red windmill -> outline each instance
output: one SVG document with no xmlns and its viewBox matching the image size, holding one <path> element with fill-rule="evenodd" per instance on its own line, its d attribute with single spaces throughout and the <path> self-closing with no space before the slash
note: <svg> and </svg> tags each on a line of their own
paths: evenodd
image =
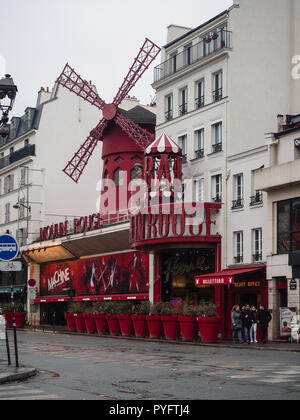
<svg viewBox="0 0 300 420">
<path fill-rule="evenodd" d="M 160 52 L 160 48 L 150 40 L 146 38 L 138 54 L 128 72 L 112 103 L 108 104 L 101 98 L 91 85 L 72 69 L 67 62 L 63 71 L 56 81 L 58 83 L 91 104 L 97 107 L 102 113 L 102 118 L 96 127 L 90 133 L 86 140 L 68 163 L 63 170 L 71 179 L 77 183 L 95 148 L 98 142 L 103 140 L 103 134 L 106 127 L 113 122 L 120 127 L 122 131 L 131 142 L 133 141 L 137 150 L 143 152 L 146 147 L 154 141 L 154 134 L 134 122 L 119 111 L 118 107 L 151 64 Z M 107 156 L 107 149 L 113 149 L 115 154 L 119 154 L 119 142 L 109 146 L 103 145 L 102 159 Z M 104 161 L 103 178 L 107 178 L 108 169 L 107 165 Z M 112 179 L 114 177 L 108 176 Z"/>
</svg>

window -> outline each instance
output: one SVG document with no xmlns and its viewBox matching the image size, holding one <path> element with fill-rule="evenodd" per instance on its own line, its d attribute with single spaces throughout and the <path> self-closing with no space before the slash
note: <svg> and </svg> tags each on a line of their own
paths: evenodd
<svg viewBox="0 0 300 420">
<path fill-rule="evenodd" d="M 19 203 L 19 210 L 18 208 L 19 215 L 18 213 L 18 218 L 21 219 L 25 217 L 25 198 L 21 198 L 19 201 L 20 205 Z"/>
<path fill-rule="evenodd" d="M 11 174 L 7 176 L 6 176 L 4 180 L 4 193 L 8 193 L 12 191 L 13 191 L 14 187 L 14 176 L 15 175 Z"/>
<path fill-rule="evenodd" d="M 198 158 L 202 158 L 204 155 L 204 129 L 200 129 L 196 131 L 195 132 L 195 157 Z"/>
<path fill-rule="evenodd" d="M 232 209 L 241 208 L 244 206 L 243 193 L 243 175 L 241 174 L 239 174 L 234 176 L 234 196 L 235 198 L 232 203 Z"/>
<path fill-rule="evenodd" d="M 204 92 L 205 87 L 204 83 L 204 79 L 202 79 L 202 80 L 196 83 L 196 97 L 195 101 L 196 109 L 202 108 L 204 106 L 205 102 L 205 90 Z"/>
<path fill-rule="evenodd" d="M 28 147 L 29 145 L 29 139 L 25 139 L 24 142 L 24 147 Z"/>
<path fill-rule="evenodd" d="M 14 152 L 14 147 L 10 147 L 10 151 L 9 152 L 11 156 Z"/>
<path fill-rule="evenodd" d="M 212 177 L 212 200 L 217 203 L 223 202 L 222 201 L 222 176 L 220 173 L 219 175 L 213 176 Z"/>
<path fill-rule="evenodd" d="M 193 180 L 193 201 L 196 202 L 203 202 L 204 200 L 204 178 L 198 178 Z"/>
<path fill-rule="evenodd" d="M 262 261 L 262 229 L 260 228 L 258 229 L 254 229 L 252 234 L 253 240 L 253 263 L 260 262 Z"/>
<path fill-rule="evenodd" d="M 10 203 L 6 203 L 8 204 L 5 204 L 5 223 L 11 222 L 10 221 Z"/>
<path fill-rule="evenodd" d="M 222 82 L 223 77 L 223 73 L 224 72 L 220 71 L 219 72 L 213 75 L 213 88 L 214 86 L 213 95 L 213 102 L 215 102 L 221 100 L 223 95 L 223 80 Z"/>
<path fill-rule="evenodd" d="M 212 149 L 212 153 L 216 153 L 222 151 L 222 122 L 218 122 L 220 123 L 213 124 L 212 129 L 213 140 Z"/>
<path fill-rule="evenodd" d="M 29 110 L 28 109 L 25 113 L 24 120 L 26 130 L 27 129 L 31 128 L 30 127 L 31 121 L 31 111 Z"/>
<path fill-rule="evenodd" d="M 170 73 L 175 73 L 177 70 L 177 51 L 170 54 Z"/>
<path fill-rule="evenodd" d="M 277 253 L 280 254 L 296 251 L 300 251 L 300 198 L 293 199 L 277 203 Z"/>
<path fill-rule="evenodd" d="M 26 183 L 26 169 L 25 167 L 21 167 L 20 180 L 20 186 L 24 186 Z"/>
<path fill-rule="evenodd" d="M 27 233 L 27 229 L 25 228 L 20 228 L 22 229 L 18 229 L 16 233 L 17 233 L 16 237 L 20 247 L 26 245 Z"/>
<path fill-rule="evenodd" d="M 250 204 L 251 208 L 253 206 L 259 205 L 257 204 L 262 204 L 263 202 L 263 195 L 262 191 L 257 191 L 256 190 L 255 195 L 254 195 L 250 197 Z"/>
<path fill-rule="evenodd" d="M 192 61 L 192 44 L 189 44 L 184 47 L 184 65 L 190 65 Z"/>
<path fill-rule="evenodd" d="M 185 163 L 187 162 L 187 135 L 184 135 L 178 138 L 179 142 L 179 145 L 182 150 L 182 162 Z"/>
<path fill-rule="evenodd" d="M 171 94 L 167 96 L 166 95 L 165 103 L 166 107 L 165 118 L 166 116 L 166 121 L 169 121 L 173 119 L 173 95 Z"/>
<path fill-rule="evenodd" d="M 185 88 L 180 90 L 179 95 L 179 104 L 180 102 L 179 109 L 179 115 L 181 116 L 186 114 L 188 110 L 187 105 L 187 89 L 185 86 Z"/>
<path fill-rule="evenodd" d="M 236 264 L 243 263 L 243 233 L 242 231 L 240 232 L 236 232 L 234 235 L 235 239 L 235 255 L 234 259 Z"/>
<path fill-rule="evenodd" d="M 115 186 L 119 187 L 124 185 L 124 171 L 120 168 L 119 168 L 115 170 L 114 174 L 114 178 Z"/>
</svg>

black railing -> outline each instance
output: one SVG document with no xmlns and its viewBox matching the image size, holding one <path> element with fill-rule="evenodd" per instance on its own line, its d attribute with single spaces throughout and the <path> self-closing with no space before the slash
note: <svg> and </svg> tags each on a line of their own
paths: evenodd
<svg viewBox="0 0 300 420">
<path fill-rule="evenodd" d="M 168 110 L 167 112 L 166 110 L 165 117 L 166 121 L 169 121 L 173 119 L 173 110 Z"/>
<path fill-rule="evenodd" d="M 259 262 L 263 261 L 262 260 L 262 253 L 256 253 L 251 257 L 253 257 L 253 261 L 254 263 Z"/>
<path fill-rule="evenodd" d="M 260 191 L 255 194 L 255 195 L 250 197 L 250 206 L 253 206 L 258 204 L 262 204 L 263 202 L 263 193 Z"/>
<path fill-rule="evenodd" d="M 217 153 L 222 151 L 222 142 L 214 144 L 212 146 L 212 153 Z"/>
<path fill-rule="evenodd" d="M 184 103 L 180 105 L 179 108 L 179 115 L 181 116 L 186 114 L 187 112 L 187 103 Z"/>
<path fill-rule="evenodd" d="M 243 198 L 239 198 L 237 199 L 232 201 L 232 209 L 236 209 L 244 207 L 244 200 Z"/>
<path fill-rule="evenodd" d="M 200 97 L 195 99 L 195 101 L 196 109 L 200 109 L 200 108 L 204 107 L 205 103 L 205 97 L 203 96 Z"/>
<path fill-rule="evenodd" d="M 217 51 L 221 50 L 225 48 L 229 48 L 231 44 L 231 32 L 224 29 L 220 29 L 222 30 L 217 31 L 211 36 L 206 36 L 198 43 L 190 47 L 188 56 L 186 50 L 170 58 L 156 67 L 155 66 L 154 73 L 154 83 L 158 82 L 179 71 L 212 54 Z"/>
<path fill-rule="evenodd" d="M 0 159 L 0 169 L 2 169 L 24 158 L 28 156 L 35 156 L 35 145 L 28 145 L 18 150 L 13 152 L 6 156 Z"/>
<path fill-rule="evenodd" d="M 213 201 L 213 202 L 217 203 L 221 203 L 222 201 L 222 196 L 220 195 L 218 195 L 212 199 Z"/>
<path fill-rule="evenodd" d="M 195 153 L 197 159 L 199 158 L 203 158 L 204 156 L 204 149 L 198 149 L 200 150 L 196 150 Z"/>
<path fill-rule="evenodd" d="M 182 161 L 183 165 L 185 163 L 187 163 L 187 154 L 183 154 L 185 155 L 182 155 Z"/>
<path fill-rule="evenodd" d="M 216 102 L 221 100 L 223 96 L 223 90 L 222 88 L 218 88 L 220 89 L 215 89 L 217 90 L 213 91 L 213 102 Z"/>
<path fill-rule="evenodd" d="M 236 264 L 243 263 L 243 255 L 239 255 L 235 257 L 234 258 Z"/>
</svg>

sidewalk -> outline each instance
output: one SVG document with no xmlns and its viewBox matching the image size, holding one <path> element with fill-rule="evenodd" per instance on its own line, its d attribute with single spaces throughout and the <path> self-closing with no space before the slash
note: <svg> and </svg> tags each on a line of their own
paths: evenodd
<svg viewBox="0 0 300 420">
<path fill-rule="evenodd" d="M 37 371 L 36 368 L 19 366 L 21 367 L 17 368 L 15 368 L 13 360 L 11 366 L 8 366 L 7 361 L 0 360 L 0 386 L 2 383 L 26 379 L 32 376 L 36 375 Z"/>
</svg>

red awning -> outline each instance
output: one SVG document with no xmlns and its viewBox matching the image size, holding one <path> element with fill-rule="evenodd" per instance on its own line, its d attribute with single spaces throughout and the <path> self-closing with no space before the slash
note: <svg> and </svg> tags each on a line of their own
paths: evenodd
<svg viewBox="0 0 300 420">
<path fill-rule="evenodd" d="M 212 285 L 210 286 L 221 285 L 229 285 L 234 284 L 235 281 L 237 276 L 261 270 L 263 268 L 259 267 L 261 268 L 244 269 L 234 270 L 224 270 L 220 272 L 211 273 L 204 275 L 199 276 L 195 276 L 195 285 L 197 286 L 201 286 L 205 285 L 207 286 Z"/>
<path fill-rule="evenodd" d="M 34 303 L 45 303 L 62 302 L 68 302 L 70 298 L 65 296 L 44 296 L 46 297 L 41 297 L 34 300 Z"/>
</svg>

